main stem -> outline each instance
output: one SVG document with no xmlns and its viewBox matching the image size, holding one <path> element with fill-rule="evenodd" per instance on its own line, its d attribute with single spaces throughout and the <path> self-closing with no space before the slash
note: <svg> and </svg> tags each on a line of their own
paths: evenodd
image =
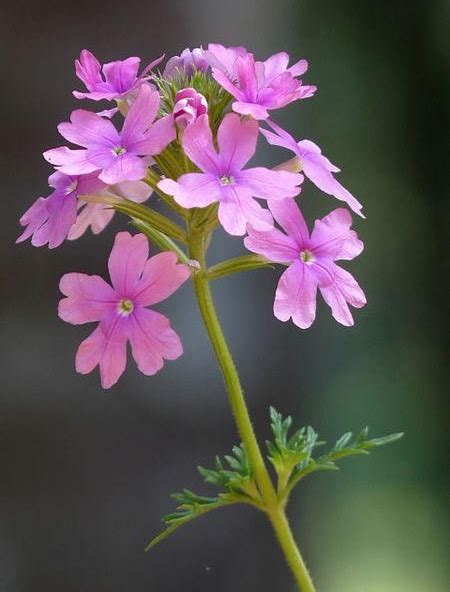
<svg viewBox="0 0 450 592">
<path fill-rule="evenodd" d="M 249 458 L 262 499 L 265 510 L 270 520 L 287 562 L 301 592 L 316 592 L 305 564 L 296 544 L 282 504 L 280 503 L 260 450 L 248 411 L 238 374 L 216 313 L 208 280 L 204 273 L 206 269 L 205 255 L 207 238 L 202 232 L 191 229 L 189 236 L 189 254 L 191 258 L 197 260 L 200 265 L 200 269 L 193 277 L 194 287 L 200 311 L 211 343 L 226 384 L 229 400 L 241 439 Z"/>
</svg>

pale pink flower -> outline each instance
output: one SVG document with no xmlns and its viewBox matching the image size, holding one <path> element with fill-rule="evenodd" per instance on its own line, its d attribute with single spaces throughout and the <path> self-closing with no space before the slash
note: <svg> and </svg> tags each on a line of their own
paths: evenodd
<svg viewBox="0 0 450 592">
<path fill-rule="evenodd" d="M 330 160 L 321 153 L 321 149 L 316 144 L 309 140 L 303 140 L 298 142 L 286 131 L 271 120 L 268 123 L 276 133 L 261 128 L 260 131 L 266 138 L 270 144 L 286 148 L 294 153 L 299 160 L 300 169 L 308 179 L 310 179 L 320 190 L 345 202 L 355 213 L 364 218 L 361 210 L 363 206 L 352 194 L 336 180 L 333 174 L 340 171 Z"/>
<path fill-rule="evenodd" d="M 44 153 L 44 157 L 60 171 L 69 175 L 77 175 L 98 171 L 98 178 L 110 186 L 125 181 L 143 180 L 147 169 L 146 161 L 140 157 L 159 154 L 176 137 L 172 114 L 156 119 L 160 102 L 160 94 L 148 86 L 141 86 L 139 93 L 126 115 L 121 133 L 117 131 L 112 122 L 86 110 L 77 110 L 71 113 L 71 121 L 59 124 L 58 129 L 62 136 L 71 142 L 85 148 L 80 150 L 72 150 L 66 147 L 55 148 Z"/>
<path fill-rule="evenodd" d="M 124 60 L 118 60 L 101 65 L 94 55 L 89 50 L 83 49 L 80 54 L 80 58 L 75 61 L 76 76 L 85 84 L 88 92 L 72 91 L 76 99 L 90 99 L 95 101 L 104 100 L 125 100 L 131 92 L 136 94 L 140 86 L 147 80 L 149 71 L 159 64 L 164 56 L 149 63 L 139 75 L 138 72 L 141 60 L 137 57 L 130 57 Z"/>
<path fill-rule="evenodd" d="M 68 240 L 75 240 L 79 238 L 90 228 L 93 234 L 96 235 L 103 231 L 113 218 L 115 213 L 110 204 L 78 201 L 78 215 L 76 221 L 71 228 L 68 235 Z M 122 197 L 138 203 L 143 203 L 148 199 L 152 192 L 151 187 L 146 183 L 142 181 L 124 181 L 121 183 L 106 188 L 99 193 L 117 197 Z"/>
<path fill-rule="evenodd" d="M 255 152 L 258 134 L 258 122 L 254 120 L 241 120 L 238 115 L 231 113 L 225 116 L 219 128 L 217 136 L 218 151 L 216 151 L 207 115 L 202 115 L 184 131 L 182 139 L 183 148 L 188 157 L 203 172 L 184 174 L 175 181 L 171 179 L 163 179 L 157 186 L 167 194 L 172 195 L 177 203 L 186 208 L 203 207 L 219 201 L 218 215 L 220 223 L 230 235 L 245 235 L 247 223 L 260 230 L 267 230 L 273 226 L 272 216 L 269 211 L 262 208 L 253 198 L 272 199 L 279 199 L 296 196 L 300 191 L 300 185 L 303 179 L 303 175 L 284 171 L 275 171 L 262 167 L 242 169 Z"/>
<path fill-rule="evenodd" d="M 75 325 L 98 321 L 99 325 L 88 338 L 81 343 L 76 354 L 76 368 L 79 373 L 88 374 L 99 364 L 102 386 L 106 389 L 115 384 L 125 370 L 127 357 L 127 341 L 131 344 L 132 355 L 140 371 L 147 375 L 153 375 L 163 367 L 164 359 L 174 360 L 184 352 L 180 340 L 165 316 L 147 307 L 164 300 L 174 292 L 188 279 L 190 272 L 188 266 L 177 263 L 177 256 L 172 252 L 163 252 L 148 259 L 148 242 L 143 233 L 133 236 L 126 232 L 119 232 L 116 237 L 109 259 L 108 267 L 112 286 L 99 277 L 78 273 L 65 274 L 60 281 L 60 290 L 66 297 L 60 301 L 58 310 L 60 318 Z"/>
<path fill-rule="evenodd" d="M 184 129 L 188 125 L 192 123 L 200 116 L 208 112 L 208 104 L 204 96 L 193 88 L 185 88 L 177 92 L 174 102 L 173 114 L 175 123 L 180 129 Z"/>
<path fill-rule="evenodd" d="M 361 253 L 363 246 L 355 231 L 351 230 L 352 219 L 348 210 L 341 208 L 335 210 L 320 220 L 316 220 L 313 230 L 310 236 L 304 219 L 294 199 L 287 199 L 280 201 L 270 201 L 269 206 L 275 219 L 285 232 L 274 228 L 270 231 L 262 232 L 250 227 L 249 234 L 244 241 L 247 248 L 251 251 L 262 255 L 272 262 L 281 263 L 287 266 L 279 281 L 274 302 L 274 315 L 281 321 L 292 319 L 295 325 L 304 329 L 310 327 L 315 318 L 317 289 L 319 289 L 325 301 L 330 307 L 334 318 L 343 325 L 350 326 L 355 324 L 348 305 L 358 308 L 363 307 L 366 303 L 365 295 L 351 274 L 336 264 L 336 260 L 351 260 Z"/>
<path fill-rule="evenodd" d="M 279 109 L 296 100 L 312 97 L 316 90 L 316 86 L 306 85 L 296 78 L 306 72 L 308 67 L 306 60 L 302 60 L 289 67 L 289 55 L 283 52 L 275 54 L 264 61 L 255 61 L 252 53 L 240 54 L 234 49 L 221 51 L 223 55 L 222 60 L 227 60 L 227 65 L 223 67 L 212 67 L 212 73 L 217 82 L 236 99 L 232 104 L 232 109 L 236 112 L 243 115 L 249 115 L 258 120 L 263 120 L 269 118 L 269 110 Z"/>
</svg>

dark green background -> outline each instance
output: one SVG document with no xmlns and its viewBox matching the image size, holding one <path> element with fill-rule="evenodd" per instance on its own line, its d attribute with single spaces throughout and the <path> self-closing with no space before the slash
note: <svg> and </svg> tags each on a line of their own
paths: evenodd
<svg viewBox="0 0 450 592">
<path fill-rule="evenodd" d="M 215 289 L 220 314 L 237 361 L 260 438 L 267 436 L 266 408 L 271 404 L 314 426 L 330 441 L 345 430 L 370 424 L 375 435 L 403 429 L 406 439 L 365 459 L 348 460 L 340 473 L 314 476 L 295 493 L 290 511 L 295 531 L 321 592 L 441 592 L 448 591 L 446 481 L 448 419 L 446 381 L 448 358 L 445 348 L 448 260 L 447 226 L 448 169 L 449 31 L 450 4 L 446 1 L 303 0 L 155 1 L 25 2 L 18 0 L 1 9 L 0 34 L 2 69 L 2 235 L 1 378 L 0 590 L 7 592 L 170 592 L 289 591 L 292 583 L 264 517 L 244 508 L 228 509 L 186 527 L 149 555 L 142 553 L 146 541 L 160 526 L 158 517 L 172 508 L 166 495 L 186 485 L 202 490 L 194 466 L 208 465 L 215 454 L 226 452 L 237 439 L 219 376 L 197 314 L 189 285 L 159 309 L 168 311 L 185 344 L 185 355 L 152 380 L 142 377 L 131 364 L 121 382 L 107 394 L 100 391 L 98 376 L 78 377 L 73 368 L 74 349 L 90 328 L 65 326 L 56 316 L 58 278 L 67 270 L 103 274 L 114 231 L 126 222 L 120 218 L 98 238 L 89 236 L 53 251 L 12 245 L 19 231 L 18 218 L 37 196 L 45 193 L 48 168 L 40 152 L 61 143 L 55 128 L 79 104 L 69 94 L 78 84 L 71 64 L 83 46 L 89 48 L 105 61 L 138 54 L 147 62 L 164 51 L 169 55 L 208 41 L 245 45 L 261 58 L 280 50 L 311 61 L 306 80 L 319 86 L 316 98 L 292 105 L 276 117 L 299 137 L 314 139 L 343 171 L 339 179 L 364 203 L 367 219 L 354 222 L 367 247 L 362 256 L 346 266 L 358 277 L 368 296 L 368 307 L 356 313 L 356 326 L 350 330 L 336 324 L 321 304 L 315 326 L 306 333 L 274 320 L 271 310 L 276 274 L 264 270 L 218 282 Z M 306 184 L 301 198 L 310 221 L 339 205 Z M 211 254 L 217 260 L 241 250 L 240 240 L 220 235 Z M 274 164 L 281 152 L 265 149 L 260 158 Z"/>
</svg>

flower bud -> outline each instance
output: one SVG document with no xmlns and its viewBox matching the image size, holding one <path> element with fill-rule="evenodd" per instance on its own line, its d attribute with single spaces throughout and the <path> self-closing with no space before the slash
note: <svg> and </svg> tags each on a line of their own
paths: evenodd
<svg viewBox="0 0 450 592">
<path fill-rule="evenodd" d="M 177 92 L 175 99 L 175 103 L 173 112 L 175 122 L 180 129 L 184 129 L 190 124 L 194 122 L 198 117 L 208 112 L 208 105 L 205 97 L 192 88 L 186 88 Z"/>
<path fill-rule="evenodd" d="M 175 56 L 169 59 L 166 66 L 163 74 L 165 78 L 171 78 L 179 74 L 184 74 L 190 78 L 196 71 L 205 72 L 209 66 L 209 64 L 205 56 L 205 51 L 201 48 L 195 48 L 191 50 L 187 48 L 183 50 L 180 56 Z"/>
</svg>

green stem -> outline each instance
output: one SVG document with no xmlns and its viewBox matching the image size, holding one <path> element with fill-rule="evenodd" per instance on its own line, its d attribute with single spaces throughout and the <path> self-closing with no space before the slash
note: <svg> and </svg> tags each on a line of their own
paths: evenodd
<svg viewBox="0 0 450 592">
<path fill-rule="evenodd" d="M 207 238 L 202 232 L 191 227 L 189 233 L 189 256 L 200 263 L 200 271 L 192 277 L 200 311 L 210 340 L 226 384 L 229 400 L 242 442 L 246 450 L 263 501 L 264 509 L 270 520 L 287 562 L 299 587 L 300 592 L 315 592 L 310 576 L 294 540 L 283 506 L 279 500 L 259 447 L 249 414 L 237 371 L 235 366 L 216 313 L 206 271 L 206 264 L 205 257 Z"/>
</svg>

